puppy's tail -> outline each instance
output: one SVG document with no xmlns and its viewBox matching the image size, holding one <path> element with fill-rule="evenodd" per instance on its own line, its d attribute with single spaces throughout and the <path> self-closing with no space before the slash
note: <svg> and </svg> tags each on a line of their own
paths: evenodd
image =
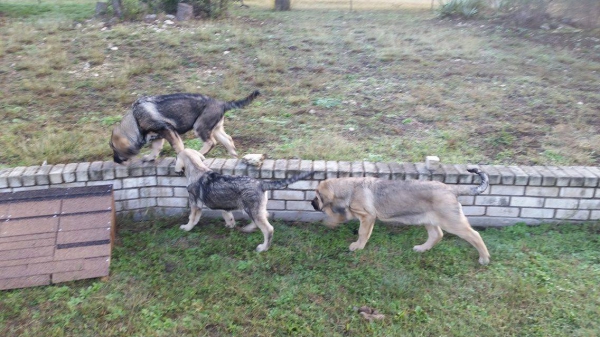
<svg viewBox="0 0 600 337">
<path fill-rule="evenodd" d="M 239 100 L 226 102 L 224 111 L 229 111 L 227 110 L 242 108 L 246 106 L 252 102 L 256 97 L 260 95 L 260 93 L 257 89 L 250 94 L 250 95 L 243 99 Z"/>
<path fill-rule="evenodd" d="M 263 189 L 263 190 L 267 190 L 280 189 L 299 180 L 301 180 L 313 174 L 312 170 L 311 172 L 308 172 L 293 176 L 287 179 L 278 180 L 272 181 L 261 181 L 261 185 Z"/>
<path fill-rule="evenodd" d="M 476 174 L 481 178 L 481 183 L 479 186 L 466 188 L 466 186 L 459 190 L 459 194 L 462 195 L 476 195 L 480 194 L 486 190 L 488 188 L 489 184 L 489 178 L 487 174 L 479 169 L 480 168 L 470 168 L 472 169 L 467 169 L 468 172 Z"/>
</svg>

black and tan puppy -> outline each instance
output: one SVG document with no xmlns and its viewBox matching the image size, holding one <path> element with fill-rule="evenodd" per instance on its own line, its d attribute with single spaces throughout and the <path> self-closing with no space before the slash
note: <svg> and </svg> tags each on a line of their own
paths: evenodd
<svg viewBox="0 0 600 337">
<path fill-rule="evenodd" d="M 360 221 L 358 240 L 350 245 L 350 251 L 364 248 L 372 232 L 376 218 L 386 222 L 394 222 L 424 225 L 428 233 L 428 238 L 426 242 L 413 248 L 416 252 L 423 252 L 430 249 L 443 238 L 442 229 L 463 238 L 477 249 L 479 253 L 479 263 L 485 265 L 489 263 L 490 257 L 487 248 L 480 236 L 470 225 L 462 210 L 461 204 L 457 201 L 457 195 L 476 195 L 482 193 L 489 186 L 488 175 L 476 168 L 467 170 L 479 175 L 482 181 L 478 187 L 454 187 L 435 181 L 421 181 L 417 180 L 405 181 L 384 180 L 371 177 L 359 178 L 342 178 L 328 179 L 319 183 L 316 190 L 316 196 L 311 203 L 315 210 L 322 211 L 329 215 L 325 223 L 330 227 L 334 227 L 340 223 L 357 217 Z"/>
<path fill-rule="evenodd" d="M 178 154 L 185 148 L 180 135 L 193 129 L 195 133 L 204 143 L 200 152 L 205 155 L 218 141 L 224 145 L 231 156 L 237 157 L 233 140 L 224 130 L 224 113 L 230 109 L 241 108 L 249 104 L 259 95 L 259 91 L 255 91 L 242 100 L 225 102 L 200 94 L 179 93 L 175 94 L 143 97 L 134 102 L 131 109 L 113 130 L 109 144 L 113 151 L 115 163 L 122 163 L 137 155 L 142 147 L 148 142 L 152 143 L 152 153 L 143 157 L 143 161 L 150 161 L 157 158 L 164 144 L 165 138 Z"/>
<path fill-rule="evenodd" d="M 222 215 L 228 228 L 235 228 L 235 219 L 230 211 L 237 210 L 242 210 L 248 215 L 252 222 L 241 229 L 245 232 L 253 231 L 258 227 L 264 235 L 264 242 L 255 249 L 260 252 L 268 250 L 271 244 L 274 230 L 268 219 L 266 190 L 279 189 L 309 176 L 312 172 L 297 175 L 287 179 L 274 181 L 262 181 L 246 176 L 236 176 L 222 175 L 211 170 L 203 162 L 204 157 L 197 150 L 185 149 L 176 156 L 175 171 L 179 173 L 185 173 L 188 181 L 189 202 L 191 210 L 188 223 L 179 227 L 189 232 L 197 224 L 201 217 L 203 205 L 211 209 L 222 209 Z"/>
</svg>

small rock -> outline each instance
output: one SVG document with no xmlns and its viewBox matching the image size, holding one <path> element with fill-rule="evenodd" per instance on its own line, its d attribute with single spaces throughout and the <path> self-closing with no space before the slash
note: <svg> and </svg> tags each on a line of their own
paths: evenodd
<svg viewBox="0 0 600 337">
<path fill-rule="evenodd" d="M 242 158 L 242 162 L 246 163 L 248 165 L 259 167 L 261 166 L 266 156 L 265 154 L 247 154 Z"/>
<path fill-rule="evenodd" d="M 172 25 L 175 23 L 171 20 L 166 20 L 163 22 L 167 25 Z"/>
<path fill-rule="evenodd" d="M 144 17 L 144 22 L 148 23 L 152 23 L 153 22 L 157 19 L 157 15 L 155 14 L 149 14 Z"/>
</svg>

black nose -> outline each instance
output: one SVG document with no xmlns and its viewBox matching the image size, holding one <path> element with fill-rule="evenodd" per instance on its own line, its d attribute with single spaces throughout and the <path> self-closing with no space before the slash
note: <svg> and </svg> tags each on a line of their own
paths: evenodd
<svg viewBox="0 0 600 337">
<path fill-rule="evenodd" d="M 316 196 L 311 202 L 311 204 L 316 211 L 320 211 L 318 203 L 318 199 Z"/>
<path fill-rule="evenodd" d="M 113 157 L 114 162 L 118 164 L 122 164 L 123 162 L 123 160 L 115 153 Z"/>
</svg>

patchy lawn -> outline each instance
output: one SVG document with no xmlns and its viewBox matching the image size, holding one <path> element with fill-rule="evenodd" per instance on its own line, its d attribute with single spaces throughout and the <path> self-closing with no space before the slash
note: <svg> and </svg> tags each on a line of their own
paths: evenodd
<svg viewBox="0 0 600 337">
<path fill-rule="evenodd" d="M 350 252 L 347 246 L 356 239 L 357 221 L 332 231 L 318 224 L 274 222 L 275 232 L 272 249 L 262 254 L 253 250 L 262 237 L 260 233 L 246 234 L 225 228 L 220 220 L 204 220 L 189 233 L 178 228 L 186 219 L 157 219 L 149 222 L 120 222 L 108 281 L 86 280 L 50 286 L 0 292 L 0 336 L 358 336 L 594 336 L 599 331 L 600 291 L 597 281 L 600 277 L 600 224 L 527 226 L 523 225 L 480 231 L 492 255 L 492 263 L 485 268 L 477 264 L 477 251 L 463 240 L 448 234 L 433 250 L 420 254 L 412 251 L 412 247 L 427 240 L 423 227 L 395 227 L 379 223 L 364 251 Z M 385 315 L 384 320 L 369 322 L 356 313 L 360 306 L 368 306 Z"/>
</svg>

